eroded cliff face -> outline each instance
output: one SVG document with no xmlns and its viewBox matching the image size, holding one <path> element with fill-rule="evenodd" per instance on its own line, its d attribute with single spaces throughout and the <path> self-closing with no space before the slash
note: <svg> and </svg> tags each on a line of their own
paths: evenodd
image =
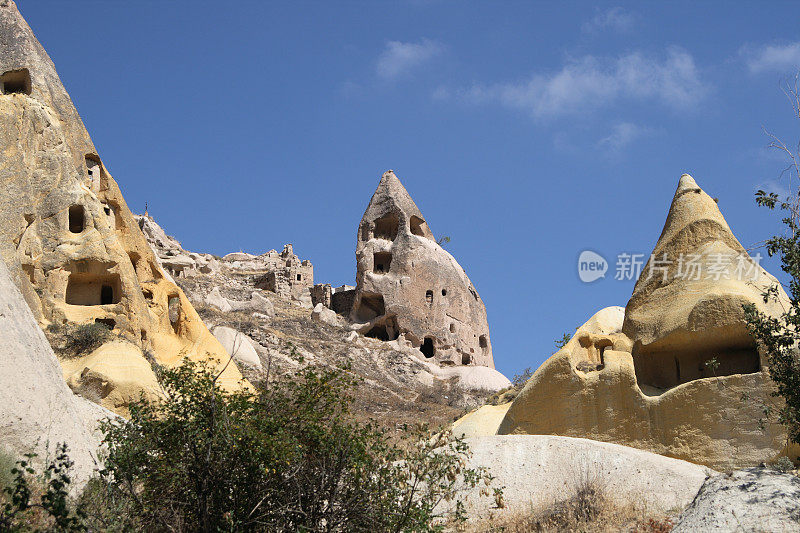
<svg viewBox="0 0 800 533">
<path fill-rule="evenodd" d="M 772 386 L 754 342 L 748 333 L 742 305 L 750 303 L 773 317 L 789 306 L 786 294 L 778 288 L 778 302 L 763 303 L 762 292 L 778 282 L 752 259 L 734 236 L 713 199 L 701 190 L 690 175 L 680 179 L 664 228 L 626 308 L 615 307 L 602 310 L 577 330 L 571 340 L 538 369 L 511 405 L 497 433 L 552 434 L 588 438 L 628 445 L 721 469 L 758 464 L 782 453 L 787 439 L 782 426 L 764 420 L 764 407 L 777 408 L 777 399 L 771 396 Z"/>
<path fill-rule="evenodd" d="M 357 286 L 351 319 L 361 325 L 360 332 L 384 340 L 401 339 L 441 365 L 476 365 L 494 367 L 485 307 L 475 288 L 458 262 L 436 242 L 421 213 L 393 171 L 387 171 L 383 176 L 360 222 L 357 240 Z"/>
<path fill-rule="evenodd" d="M 185 357 L 224 365 L 228 354 L 208 331 L 180 289 L 165 276 L 127 206 L 119 188 L 104 165 L 49 58 L 11 0 L 0 2 L 0 132 L 0 182 L 4 186 L 0 202 L 0 253 L 40 325 L 102 322 L 143 351 L 150 351 L 160 364 L 175 365 Z M 221 378 L 226 387 L 238 388 L 241 375 L 233 365 L 228 365 Z M 112 365 L 106 370 L 104 391 L 111 391 L 125 370 Z M 68 375 L 68 382 L 80 381 L 80 376 Z"/>
</svg>

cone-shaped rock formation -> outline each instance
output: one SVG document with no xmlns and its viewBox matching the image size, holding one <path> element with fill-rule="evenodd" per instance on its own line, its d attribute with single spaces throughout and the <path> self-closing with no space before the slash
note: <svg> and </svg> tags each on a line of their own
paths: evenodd
<svg viewBox="0 0 800 533">
<path fill-rule="evenodd" d="M 205 327 L 180 289 L 166 278 L 130 212 L 117 185 L 102 162 L 51 61 L 11 0 L 0 1 L 0 181 L 4 185 L 0 204 L 0 253 L 12 276 L 41 325 L 102 321 L 142 350 L 150 350 L 160 364 L 173 365 L 184 357 L 225 363 L 228 355 Z M 227 387 L 237 387 L 241 376 L 234 365 L 228 365 L 220 379 Z M 116 376 L 106 373 L 104 391 L 113 390 Z"/>
<path fill-rule="evenodd" d="M 420 211 L 393 171 L 385 172 L 360 222 L 357 240 L 357 278 L 356 295 L 351 316 L 364 334 L 386 340 L 400 339 L 419 349 L 424 355 L 442 364 L 494 366 L 485 308 L 476 290 L 457 261 L 436 242 Z"/>
<path fill-rule="evenodd" d="M 765 306 L 761 293 L 776 280 L 756 264 L 733 235 L 713 199 L 703 192 L 688 174 L 681 178 L 665 224 L 649 263 L 644 268 L 625 311 L 619 307 L 603 309 L 579 329 L 562 349 L 545 361 L 513 401 L 497 433 L 550 434 L 589 438 L 628 445 L 720 469 L 757 464 L 780 454 L 786 442 L 783 427 L 771 421 L 760 427 L 764 406 L 776 407 L 771 384 L 761 365 L 755 344 L 746 329 L 741 306 L 748 302 L 773 315 L 779 313 L 781 304 Z M 780 289 L 779 294 L 785 305 L 787 295 Z"/>
<path fill-rule="evenodd" d="M 698 378 L 719 375 L 757 372 L 760 368 L 759 358 L 754 341 L 748 332 L 744 317 L 743 304 L 754 303 L 767 313 L 780 313 L 780 304 L 763 305 L 762 293 L 777 281 L 750 257 L 731 231 L 714 200 L 699 188 L 691 176 L 684 174 L 681 178 L 670 208 L 665 225 L 648 263 L 644 268 L 627 306 L 623 331 L 634 342 L 633 353 L 640 387 L 652 386 L 663 389 Z"/>
</svg>

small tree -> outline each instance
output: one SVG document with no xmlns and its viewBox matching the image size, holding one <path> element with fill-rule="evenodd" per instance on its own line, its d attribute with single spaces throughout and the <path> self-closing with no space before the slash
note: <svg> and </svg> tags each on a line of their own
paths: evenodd
<svg viewBox="0 0 800 533">
<path fill-rule="evenodd" d="M 358 424 L 349 415 L 350 392 L 355 381 L 346 369 L 318 369 L 309 367 L 258 392 L 223 392 L 212 369 L 189 362 L 160 374 L 166 397 L 158 403 L 141 402 L 130 407 L 130 421 L 104 424 L 108 454 L 105 475 L 107 497 L 128 509 L 137 529 L 157 531 L 436 531 L 445 517 L 463 518 L 463 505 L 458 498 L 462 491 L 491 480 L 485 471 L 465 468 L 466 444 L 443 433 L 432 435 L 423 427 L 405 429 L 405 437 L 397 440 L 372 424 Z"/>
<path fill-rule="evenodd" d="M 773 236 L 764 243 L 769 256 L 779 256 L 782 269 L 789 277 L 788 291 L 791 305 L 778 317 L 769 316 L 757 310 L 754 304 L 745 306 L 745 313 L 750 331 L 759 344 L 765 357 L 769 374 L 776 387 L 773 395 L 781 397 L 785 402 L 778 412 L 778 419 L 787 429 L 790 440 L 800 444 L 800 361 L 798 357 L 798 344 L 800 340 L 800 230 L 800 166 L 800 143 L 792 150 L 776 136 L 764 129 L 770 140 L 769 146 L 782 152 L 786 157 L 788 165 L 780 175 L 787 178 L 789 192 L 787 198 L 780 198 L 778 194 L 760 190 L 755 194 L 758 205 L 771 209 L 778 209 L 784 213 L 782 220 L 787 230 L 784 234 Z M 791 104 L 795 118 L 800 119 L 800 72 L 791 83 L 787 82 L 783 89 Z M 764 302 L 777 301 L 780 291 L 778 285 L 772 285 L 763 294 Z"/>
</svg>

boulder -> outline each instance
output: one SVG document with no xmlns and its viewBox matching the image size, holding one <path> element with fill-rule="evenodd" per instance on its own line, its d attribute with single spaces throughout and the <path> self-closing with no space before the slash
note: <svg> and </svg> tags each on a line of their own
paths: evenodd
<svg viewBox="0 0 800 533">
<path fill-rule="evenodd" d="M 542 435 L 498 435 L 466 439 L 472 455 L 467 461 L 468 468 L 487 467 L 495 479 L 492 486 L 504 487 L 505 509 L 496 509 L 493 494 L 480 495 L 481 486 L 474 488 L 466 502 L 472 518 L 482 518 L 503 513 L 523 512 L 562 501 L 573 497 L 582 484 L 590 483 L 606 497 L 625 505 L 634 505 L 657 513 L 687 506 L 693 499 L 709 474 L 715 473 L 706 467 L 628 447 L 585 439 Z"/>
<path fill-rule="evenodd" d="M 74 478 L 81 487 L 99 466 L 97 452 L 101 438 L 93 432 L 100 420 L 105 418 L 111 413 L 86 406 L 84 401 L 72 393 L 64 381 L 59 364 L 49 344 L 17 287 L 12 281 L 4 262 L 0 260 L 0 371 L 0 446 L 19 457 L 29 452 L 37 453 L 36 466 L 40 467 L 44 458 L 53 457 L 57 444 L 64 442 L 69 445 L 69 456 L 74 462 Z"/>
<path fill-rule="evenodd" d="M 164 272 L 127 205 L 121 192 L 102 160 L 48 56 L 21 15 L 13 1 L 0 1 L 0 73 L 17 78 L 16 90 L 0 94 L 0 177 L 4 187 L 0 200 L 0 254 L 38 322 L 43 326 L 53 323 L 85 324 L 99 320 L 113 325 L 115 331 L 135 343 L 142 350 L 149 350 L 160 365 L 178 364 L 184 357 L 208 362 L 225 358 L 224 348 L 212 337 L 183 293 Z M 219 381 L 223 387 L 233 389 L 241 387 L 241 376 L 235 366 L 223 370 Z M 142 392 L 151 384 L 142 382 Z"/>
<path fill-rule="evenodd" d="M 253 342 L 248 336 L 229 327 L 221 326 L 212 327 L 212 332 L 229 354 L 233 356 L 234 361 L 238 363 L 259 371 L 264 370 L 260 358 L 253 345 Z"/>
<path fill-rule="evenodd" d="M 210 298 L 214 293 L 213 300 L 220 304 L 216 306 L 222 311 L 224 307 L 228 307 L 234 311 L 247 311 L 258 312 L 269 317 L 273 317 L 275 312 L 273 304 L 265 297 L 256 291 L 252 292 L 250 300 L 242 301 L 226 299 L 221 296 L 218 288 L 215 288 L 209 296 Z"/>
<path fill-rule="evenodd" d="M 221 293 L 218 287 L 214 287 L 214 289 L 206 296 L 205 301 L 207 304 L 212 306 L 216 308 L 222 312 L 229 312 L 233 310 L 233 307 L 229 301 L 221 295 Z"/>
<path fill-rule="evenodd" d="M 313 309 L 311 315 L 312 320 L 313 320 L 336 326 L 337 325 L 341 325 L 340 317 L 333 311 L 324 306 L 322 303 L 318 303 Z"/>
<path fill-rule="evenodd" d="M 457 384 L 462 388 L 473 391 L 483 391 L 496 392 L 502 390 L 511 386 L 511 381 L 496 369 L 482 366 L 458 366 L 452 367 L 449 366 L 440 368 L 429 368 L 436 378 L 448 380 L 453 378 L 457 378 Z"/>
<path fill-rule="evenodd" d="M 674 533 L 685 533 L 701 531 L 733 532 L 800 531 L 800 478 L 792 474 L 784 474 L 761 468 L 751 468 L 726 474 L 720 474 L 709 478 L 702 486 L 694 501 L 681 515 L 672 531 Z"/>
<path fill-rule="evenodd" d="M 142 398 L 152 401 L 158 400 L 162 394 L 161 389 L 151 365 L 144 357 L 138 347 L 127 341 L 117 340 L 105 344 L 83 357 L 61 358 L 61 364 L 65 380 L 73 392 L 111 411 L 127 416 L 128 412 L 127 405 Z"/>
<path fill-rule="evenodd" d="M 388 170 L 383 176 L 359 224 L 357 240 L 357 280 L 355 298 L 350 316 L 363 334 L 383 340 L 403 338 L 430 359 L 439 363 L 494 367 L 485 307 L 475 288 L 458 262 L 437 243 L 422 214 L 394 172 Z"/>
</svg>

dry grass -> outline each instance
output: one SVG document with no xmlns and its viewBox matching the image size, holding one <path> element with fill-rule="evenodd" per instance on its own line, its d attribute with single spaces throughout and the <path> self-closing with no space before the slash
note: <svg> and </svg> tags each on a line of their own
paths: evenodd
<svg viewBox="0 0 800 533">
<path fill-rule="evenodd" d="M 648 513 L 634 502 L 622 502 L 618 499 L 610 497 L 599 476 L 585 472 L 575 477 L 570 497 L 525 511 L 510 512 L 502 515 L 468 525 L 461 530 L 472 533 L 486 533 L 571 532 L 608 532 L 667 533 L 672 529 L 672 519 L 666 515 Z"/>
</svg>

